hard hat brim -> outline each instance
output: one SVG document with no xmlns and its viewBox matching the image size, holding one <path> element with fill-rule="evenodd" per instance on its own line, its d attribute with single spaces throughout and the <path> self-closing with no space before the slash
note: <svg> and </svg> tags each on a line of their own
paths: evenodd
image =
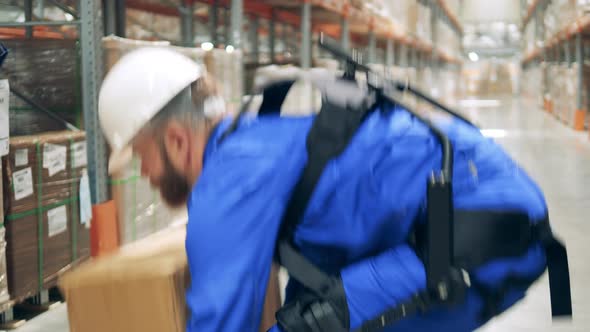
<svg viewBox="0 0 590 332">
<path fill-rule="evenodd" d="M 109 175 L 117 174 L 123 171 L 125 167 L 129 165 L 132 160 L 133 154 L 131 146 L 126 146 L 121 149 L 116 151 L 111 152 L 108 163 L 108 171 Z"/>
</svg>

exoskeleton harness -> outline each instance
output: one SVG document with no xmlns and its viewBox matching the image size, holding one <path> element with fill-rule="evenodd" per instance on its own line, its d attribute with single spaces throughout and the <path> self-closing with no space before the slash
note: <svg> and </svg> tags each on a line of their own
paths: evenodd
<svg viewBox="0 0 590 332">
<path fill-rule="evenodd" d="M 307 290 L 280 309 L 276 315 L 279 326 L 286 332 L 324 331 L 337 332 L 349 330 L 349 321 L 345 295 L 340 278 L 326 273 L 312 263 L 298 251 L 292 239 L 296 227 L 301 220 L 312 195 L 326 165 L 344 151 L 367 115 L 376 109 L 375 104 L 390 103 L 401 105 L 427 124 L 440 141 L 443 153 L 441 169 L 432 171 L 431 176 L 425 180 L 427 203 L 425 224 L 416 224 L 409 241 L 425 265 L 427 285 L 424 291 L 414 294 L 408 301 L 382 313 L 355 330 L 369 332 L 378 331 L 407 317 L 426 312 L 436 306 L 452 306 L 463 302 L 469 287 L 476 287 L 486 304 L 482 317 L 485 321 L 497 314 L 505 291 L 510 287 L 528 287 L 534 280 L 523 278 L 507 278 L 501 287 L 491 290 L 470 279 L 470 272 L 495 259 L 522 256 L 533 244 L 540 243 L 545 250 L 549 275 L 552 315 L 557 316 L 571 316 L 571 300 L 567 254 L 565 247 L 553 236 L 547 216 L 544 220 L 530 220 L 526 213 L 482 210 L 466 211 L 455 209 L 453 203 L 452 175 L 453 171 L 453 147 L 446 135 L 429 122 L 392 97 L 384 88 L 376 89 L 372 88 L 367 91 L 361 102 L 347 104 L 327 94 L 323 96 L 322 107 L 315 119 L 306 141 L 308 160 L 294 189 L 285 211 L 276 245 L 278 262 Z M 269 85 L 263 91 L 263 104 L 259 113 L 278 111 L 294 81 L 284 81 Z M 414 90 L 429 102 L 450 113 L 457 114 L 418 91 Z M 237 125 L 236 121 L 226 134 L 231 133 Z"/>
</svg>

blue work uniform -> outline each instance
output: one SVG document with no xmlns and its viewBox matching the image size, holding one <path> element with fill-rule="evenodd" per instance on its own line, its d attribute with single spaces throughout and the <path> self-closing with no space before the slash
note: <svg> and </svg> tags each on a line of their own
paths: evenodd
<svg viewBox="0 0 590 332">
<path fill-rule="evenodd" d="M 372 112 L 361 126 L 345 152 L 327 164 L 301 222 L 294 233 L 295 244 L 308 259 L 326 272 L 340 273 L 347 299 L 351 329 L 406 300 L 427 286 L 424 265 L 406 241 L 414 224 L 425 217 L 427 179 L 433 170 L 439 170 L 442 155 L 439 141 L 426 126 L 403 109 L 392 107 Z M 281 117 L 273 114 L 256 117 L 242 117 L 236 131 L 220 143 L 219 139 L 232 120 L 223 121 L 213 132 L 206 148 L 202 173 L 194 187 L 187 204 L 189 216 L 186 246 L 192 281 L 186 295 L 190 314 L 186 331 L 258 331 L 278 231 L 288 200 L 306 162 L 305 140 L 314 117 Z M 522 211 L 533 220 L 543 218 L 547 212 L 544 198 L 538 187 L 514 161 L 493 141 L 482 136 L 479 131 L 458 121 L 449 121 L 439 124 L 454 145 L 454 203 L 456 208 Z M 406 318 L 385 331 L 472 331 L 482 324 L 481 313 L 484 303 L 482 295 L 470 288 L 464 304 L 451 308 L 436 308 L 423 315 Z M 480 283 L 492 287 L 499 284 L 508 276 L 536 278 L 545 270 L 545 254 L 540 245 L 533 245 L 524 256 L 498 259 L 479 268 L 471 275 Z M 500 306 L 502 311 L 524 297 L 527 287 L 508 289 Z M 289 282 L 287 300 L 296 295 L 300 288 L 296 282 Z M 281 331 L 276 325 L 271 331 Z"/>
</svg>

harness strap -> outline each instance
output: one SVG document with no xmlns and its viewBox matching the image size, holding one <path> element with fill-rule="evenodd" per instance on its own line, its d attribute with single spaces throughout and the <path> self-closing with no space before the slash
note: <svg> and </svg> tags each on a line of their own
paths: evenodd
<svg viewBox="0 0 590 332">
<path fill-rule="evenodd" d="M 434 304 L 431 299 L 431 294 L 427 292 L 420 292 L 422 293 L 415 294 L 409 301 L 387 310 L 375 318 L 367 321 L 360 327 L 354 330 L 353 332 L 373 332 L 382 330 L 384 327 L 392 325 L 394 323 L 407 317 L 427 312 Z"/>
</svg>

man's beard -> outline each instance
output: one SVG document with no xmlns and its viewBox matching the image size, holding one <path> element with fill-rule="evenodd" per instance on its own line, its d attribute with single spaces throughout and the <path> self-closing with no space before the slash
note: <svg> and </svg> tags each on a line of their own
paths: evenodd
<svg viewBox="0 0 590 332">
<path fill-rule="evenodd" d="M 162 157 L 164 165 L 164 171 L 159 183 L 159 187 L 162 198 L 171 208 L 178 208 L 186 204 L 186 202 L 190 193 L 191 189 L 189 184 L 185 178 L 175 170 L 171 163 L 163 146 L 162 147 Z"/>
</svg>

